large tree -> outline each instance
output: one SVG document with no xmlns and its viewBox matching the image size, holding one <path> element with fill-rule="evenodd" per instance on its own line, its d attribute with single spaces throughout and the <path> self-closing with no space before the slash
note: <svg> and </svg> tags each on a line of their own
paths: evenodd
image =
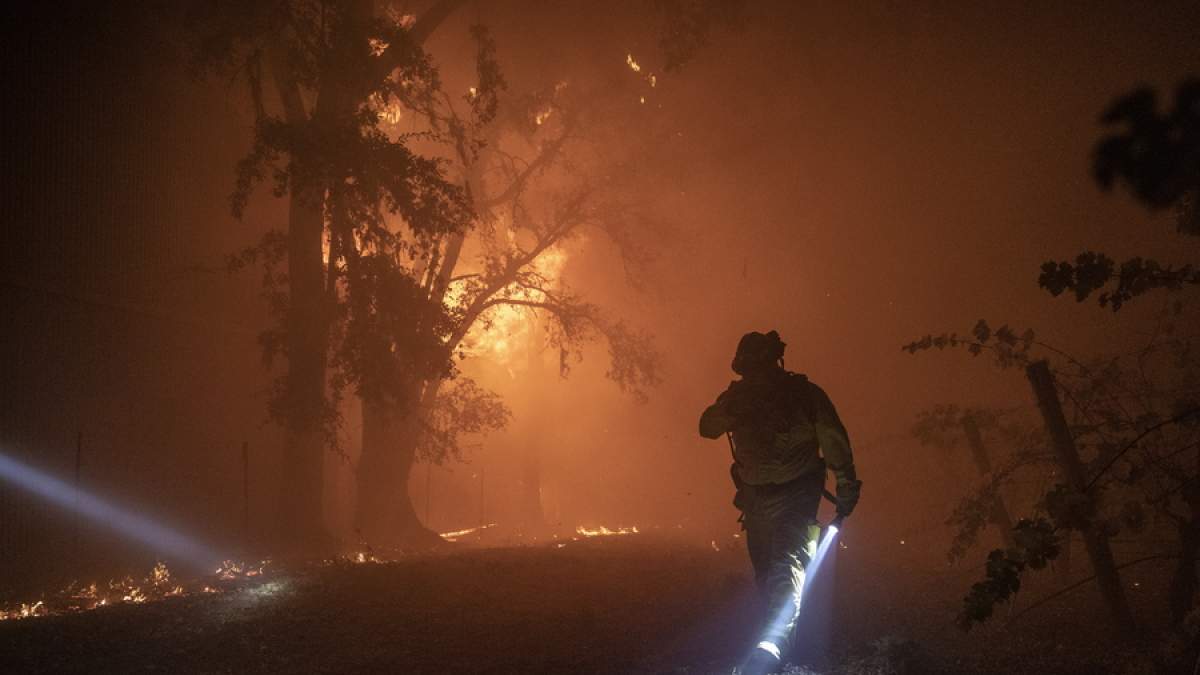
<svg viewBox="0 0 1200 675">
<path fill-rule="evenodd" d="M 505 89 L 490 36 L 481 26 L 472 29 L 478 48 L 473 86 L 449 89 L 423 48 L 425 41 L 461 4 L 461 0 L 439 0 L 417 17 L 372 0 L 282 0 L 257 3 L 197 3 L 188 22 L 201 71 L 240 76 L 248 85 L 256 120 L 254 148 L 239 166 L 233 211 L 240 216 L 255 185 L 270 178 L 277 196 L 288 198 L 288 222 L 236 259 L 236 265 L 264 263 L 267 294 L 279 324 L 261 337 L 266 355 L 286 358 L 286 370 L 278 380 L 270 410 L 286 431 L 278 532 L 297 543 L 325 540 L 321 504 L 323 448 L 336 447 L 341 395 L 349 389 L 363 401 L 363 448 L 359 476 L 358 525 L 370 539 L 433 540 L 414 515 L 407 494 L 407 476 L 420 448 L 436 459 L 456 452 L 458 434 L 496 427 L 508 414 L 498 399 L 458 374 L 454 364 L 469 333 L 489 324 L 499 307 L 518 306 L 548 315 L 549 343 L 561 350 L 563 369 L 581 344 L 602 336 L 610 346 L 612 380 L 639 393 L 657 379 L 650 342 L 538 271 L 541 258 L 588 227 L 601 228 L 628 254 L 636 226 L 618 178 L 631 172 L 618 161 L 563 161 L 565 147 L 614 109 L 603 105 L 583 114 L 604 96 L 583 97 L 555 82 L 500 103 Z M 666 70 L 677 68 L 709 41 L 713 28 L 736 19 L 735 3 L 718 9 L 672 0 L 662 0 L 639 10 L 656 19 Z M 404 114 L 425 120 L 422 131 L 401 131 L 391 124 Z M 474 268 L 461 271 L 472 231 L 480 231 Z"/>
<path fill-rule="evenodd" d="M 437 100 L 401 98 L 403 109 L 419 113 L 433 137 L 446 139 L 461 187 L 474 207 L 472 224 L 444 234 L 410 265 L 407 274 L 420 290 L 421 301 L 448 311 L 446 323 L 419 322 L 401 326 L 403 333 L 391 335 L 390 352 L 404 354 L 407 371 L 398 388 L 369 392 L 363 399 L 362 455 L 358 469 L 357 526 L 368 541 L 420 545 L 436 543 L 438 537 L 419 522 L 408 495 L 408 475 L 418 457 L 436 461 L 458 454 L 457 435 L 500 425 L 507 414 L 499 400 L 447 365 L 475 353 L 469 344 L 497 328 L 497 314 L 517 308 L 541 318 L 545 344 L 558 350 L 563 374 L 584 344 L 598 339 L 608 344 L 611 380 L 638 396 L 658 380 L 656 356 L 647 336 L 632 330 L 567 287 L 549 263 L 588 230 L 609 238 L 631 268 L 644 262 L 645 252 L 636 233 L 653 231 L 632 199 L 634 172 L 611 153 L 595 153 L 604 125 L 620 119 L 619 105 L 593 92 L 576 94 L 578 87 L 562 80 L 518 96 L 507 96 L 490 38 L 483 28 L 472 29 L 479 46 L 475 85 L 465 88 L 465 113 L 451 96 Z M 625 96 L 625 105 L 638 105 L 636 98 Z M 363 362 L 364 373 L 374 368 Z"/>
<path fill-rule="evenodd" d="M 240 217 L 255 186 L 269 177 L 277 196 L 288 198 L 287 227 L 272 230 L 263 241 L 238 259 L 239 265 L 260 259 L 267 267 L 267 294 L 280 323 L 261 337 L 266 356 L 286 358 L 286 369 L 277 381 L 270 410 L 286 431 L 277 535 L 286 542 L 307 546 L 327 540 L 321 507 L 323 452 L 333 436 L 336 408 L 326 395 L 331 328 L 337 320 L 337 271 L 355 246 L 366 247 L 382 259 L 403 249 L 426 245 L 431 238 L 464 225 L 469 204 L 459 188 L 444 178 L 442 162 L 415 154 L 407 138 L 390 138 L 382 132 L 374 102 L 405 89 L 405 96 L 433 96 L 439 85 L 437 72 L 421 48 L 426 38 L 462 2 L 442 0 L 416 21 L 398 21 L 376 15 L 372 0 L 329 3 L 311 0 L 264 3 L 199 3 L 189 11 L 188 24 L 195 41 L 195 59 L 202 73 L 240 74 L 248 87 L 255 117 L 254 147 L 239 165 L 232 210 Z M 403 241 L 383 225 L 384 211 L 401 218 L 415 236 Z"/>
</svg>

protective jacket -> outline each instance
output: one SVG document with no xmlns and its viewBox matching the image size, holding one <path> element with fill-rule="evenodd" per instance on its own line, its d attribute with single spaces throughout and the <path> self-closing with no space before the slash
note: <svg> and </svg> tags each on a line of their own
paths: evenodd
<svg viewBox="0 0 1200 675">
<path fill-rule="evenodd" d="M 760 638 L 785 652 L 793 640 L 807 570 L 815 554 L 820 531 L 816 518 L 828 467 L 837 481 L 838 516 L 848 516 L 857 502 L 861 483 L 857 480 L 847 433 L 826 393 L 806 377 L 770 364 L 776 353 L 757 360 L 758 368 L 740 368 L 736 357 L 734 370 L 744 378 L 733 382 L 701 416 L 699 430 L 703 437 L 716 439 L 728 432 L 733 437 L 734 461 L 731 471 L 737 490 L 734 503 L 740 511 L 756 580 L 767 602 L 767 618 Z"/>
<path fill-rule="evenodd" d="M 701 416 L 699 430 L 702 436 L 715 439 L 726 433 L 732 433 L 735 463 L 732 473 L 744 484 L 754 486 L 789 483 L 805 476 L 822 475 L 827 466 L 833 472 L 840 492 L 857 484 L 852 453 L 847 433 L 831 401 L 824 391 L 803 375 L 777 368 L 757 376 L 734 381 Z"/>
</svg>

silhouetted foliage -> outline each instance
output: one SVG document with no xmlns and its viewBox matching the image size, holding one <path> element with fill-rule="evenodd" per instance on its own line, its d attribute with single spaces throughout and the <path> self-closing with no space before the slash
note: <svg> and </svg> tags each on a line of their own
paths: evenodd
<svg viewBox="0 0 1200 675">
<path fill-rule="evenodd" d="M 1014 528 L 1015 546 L 1007 550 L 994 550 L 988 554 L 984 581 L 974 583 L 965 599 L 963 609 L 957 620 L 960 627 L 966 630 L 976 623 L 982 622 L 990 618 L 997 604 L 1007 601 L 1020 590 L 1021 574 L 1027 569 L 1041 570 L 1060 553 L 1060 541 L 1054 525 L 1041 517 L 1033 520 L 1021 519 Z"/>
<path fill-rule="evenodd" d="M 1172 109 L 1159 113 L 1156 93 L 1148 88 L 1141 88 L 1115 101 L 1100 118 L 1105 125 L 1124 127 L 1100 139 L 1094 154 L 1093 174 L 1100 187 L 1110 192 L 1117 183 L 1125 183 L 1135 198 L 1152 210 L 1175 208 L 1177 230 L 1184 235 L 1200 236 L 1200 79 L 1187 79 L 1177 88 Z M 1153 290 L 1164 289 L 1173 291 L 1200 284 L 1200 269 L 1193 264 L 1176 265 L 1135 257 L 1118 264 L 1106 254 L 1086 251 L 1077 256 L 1074 262 L 1048 261 L 1042 265 L 1038 284 L 1055 296 L 1071 290 L 1079 302 L 1112 284 L 1112 288 L 1098 294 L 1099 304 L 1117 311 L 1130 300 Z"/>
<path fill-rule="evenodd" d="M 1177 267 L 1138 257 L 1132 258 L 1121 263 L 1119 272 L 1114 261 L 1105 254 L 1086 251 L 1078 255 L 1074 263 L 1049 261 L 1043 264 L 1038 284 L 1056 296 L 1068 290 L 1073 291 L 1078 302 L 1085 300 L 1094 292 L 1104 288 L 1115 280 L 1115 287 L 1098 295 L 1100 307 L 1110 306 L 1115 312 L 1130 300 L 1152 290 L 1164 289 L 1176 291 L 1187 285 L 1200 284 L 1200 268 L 1187 264 Z"/>
<path fill-rule="evenodd" d="M 1124 182 L 1138 200 L 1151 208 L 1159 209 L 1173 206 L 1186 195 L 1194 195 L 1200 183 L 1200 79 L 1188 79 L 1180 84 L 1175 95 L 1172 109 L 1159 113 L 1156 93 L 1145 86 L 1116 100 L 1101 116 L 1101 122 L 1109 126 L 1124 126 L 1124 130 L 1108 135 L 1099 142 L 1095 151 L 1093 171 L 1097 183 L 1107 192 L 1118 182 Z"/>
<path fill-rule="evenodd" d="M 963 423 L 969 418 L 981 434 L 994 441 L 988 448 L 998 451 L 991 457 L 989 471 L 966 486 L 969 490 L 959 501 L 944 523 L 955 533 L 946 557 L 952 563 L 962 559 L 976 543 L 981 532 L 993 521 L 1002 490 L 1011 489 L 1016 475 L 1026 469 L 1040 469 L 1053 459 L 1047 450 L 1045 436 L 1039 429 L 1019 420 L 1015 412 L 976 408 L 961 408 L 955 405 L 941 405 L 919 413 L 911 431 L 913 436 L 923 444 L 960 454 L 967 454 Z"/>
<path fill-rule="evenodd" d="M 1029 360 L 1029 350 L 1036 344 L 1034 332 L 1029 328 L 1019 336 L 1006 324 L 993 330 L 986 320 L 980 319 L 972 329 L 970 336 L 960 335 L 953 332 L 936 335 L 928 334 L 920 339 L 902 346 L 901 349 L 911 354 L 932 349 L 964 348 L 973 356 L 977 356 L 987 351 L 993 354 L 998 365 L 1003 368 L 1027 364 Z"/>
<path fill-rule="evenodd" d="M 1191 607 L 1197 587 L 1195 563 L 1200 549 L 1200 382 L 1194 335 L 1176 336 L 1176 324 L 1183 320 L 1183 306 L 1177 303 L 1161 312 L 1146 345 L 1132 353 L 1081 360 L 1034 339 L 1030 330 L 1020 339 L 1007 327 L 993 331 L 985 320 L 978 322 L 967 338 L 955 333 L 927 336 L 904 347 L 909 352 L 965 347 L 973 356 L 991 350 L 1000 369 L 1029 364 L 1040 350 L 1062 360 L 1054 373 L 1062 400 L 1071 413 L 1068 427 L 1084 463 L 1086 488 L 1082 491 L 1057 483 L 1038 498 L 1031 521 L 1017 550 L 997 550 L 990 553 L 986 580 L 976 585 L 966 599 L 960 623 L 965 626 L 990 617 L 994 603 L 1005 601 L 1018 589 L 1021 575 L 1055 556 L 1048 534 L 1094 529 L 1108 537 L 1120 532 L 1145 538 L 1150 552 L 1168 531 L 1177 536 L 1182 559 L 1171 581 L 1171 614 L 1179 622 Z M 950 556 L 961 555 L 987 523 L 988 509 L 999 486 L 1018 467 L 1050 459 L 1040 434 L 1029 434 L 1023 448 L 998 465 L 990 479 L 966 495 L 947 521 L 957 529 Z M 913 433 L 924 442 L 944 447 L 954 446 L 958 423 L 967 412 L 955 406 L 941 406 L 919 416 Z M 1001 416 L 985 413 L 978 415 L 983 425 L 991 425 Z"/>
</svg>

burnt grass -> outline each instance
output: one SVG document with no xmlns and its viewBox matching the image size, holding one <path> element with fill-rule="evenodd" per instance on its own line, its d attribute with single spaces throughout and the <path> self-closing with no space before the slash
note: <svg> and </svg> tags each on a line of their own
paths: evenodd
<svg viewBox="0 0 1200 675">
<path fill-rule="evenodd" d="M 117 605 L 88 612 L 0 623 L 0 672 L 117 672 L 224 673 L 268 672 L 379 673 L 727 673 L 752 640 L 758 608 L 744 551 L 735 546 L 713 548 L 647 534 L 572 542 L 566 545 L 462 550 L 409 557 L 392 563 L 341 563 L 283 567 L 256 584 L 222 594 L 176 597 L 142 605 Z M 829 644 L 813 661 L 816 671 L 792 667 L 793 673 L 1119 673 L 1137 665 L 1153 648 L 1108 631 L 1095 591 L 1087 587 L 1005 625 L 1006 608 L 992 624 L 965 634 L 952 624 L 959 600 L 972 578 L 972 571 L 922 567 L 900 555 L 851 555 L 845 550 L 838 557 Z M 1138 617 L 1161 612 L 1161 598 L 1148 591 L 1132 594 Z M 1163 574 L 1145 568 L 1146 587 Z"/>
</svg>

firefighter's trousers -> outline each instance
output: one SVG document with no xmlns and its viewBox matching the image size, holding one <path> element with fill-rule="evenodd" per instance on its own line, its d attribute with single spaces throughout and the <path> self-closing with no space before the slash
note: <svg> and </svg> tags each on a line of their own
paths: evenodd
<svg viewBox="0 0 1200 675">
<path fill-rule="evenodd" d="M 756 583 L 765 600 L 767 613 L 761 639 L 772 642 L 784 651 L 790 649 L 799 612 L 806 569 L 814 556 L 820 533 L 816 518 L 824 484 L 824 471 L 783 484 L 758 486 L 739 485 L 737 504 L 742 511 L 748 549 L 755 574 Z"/>
</svg>

